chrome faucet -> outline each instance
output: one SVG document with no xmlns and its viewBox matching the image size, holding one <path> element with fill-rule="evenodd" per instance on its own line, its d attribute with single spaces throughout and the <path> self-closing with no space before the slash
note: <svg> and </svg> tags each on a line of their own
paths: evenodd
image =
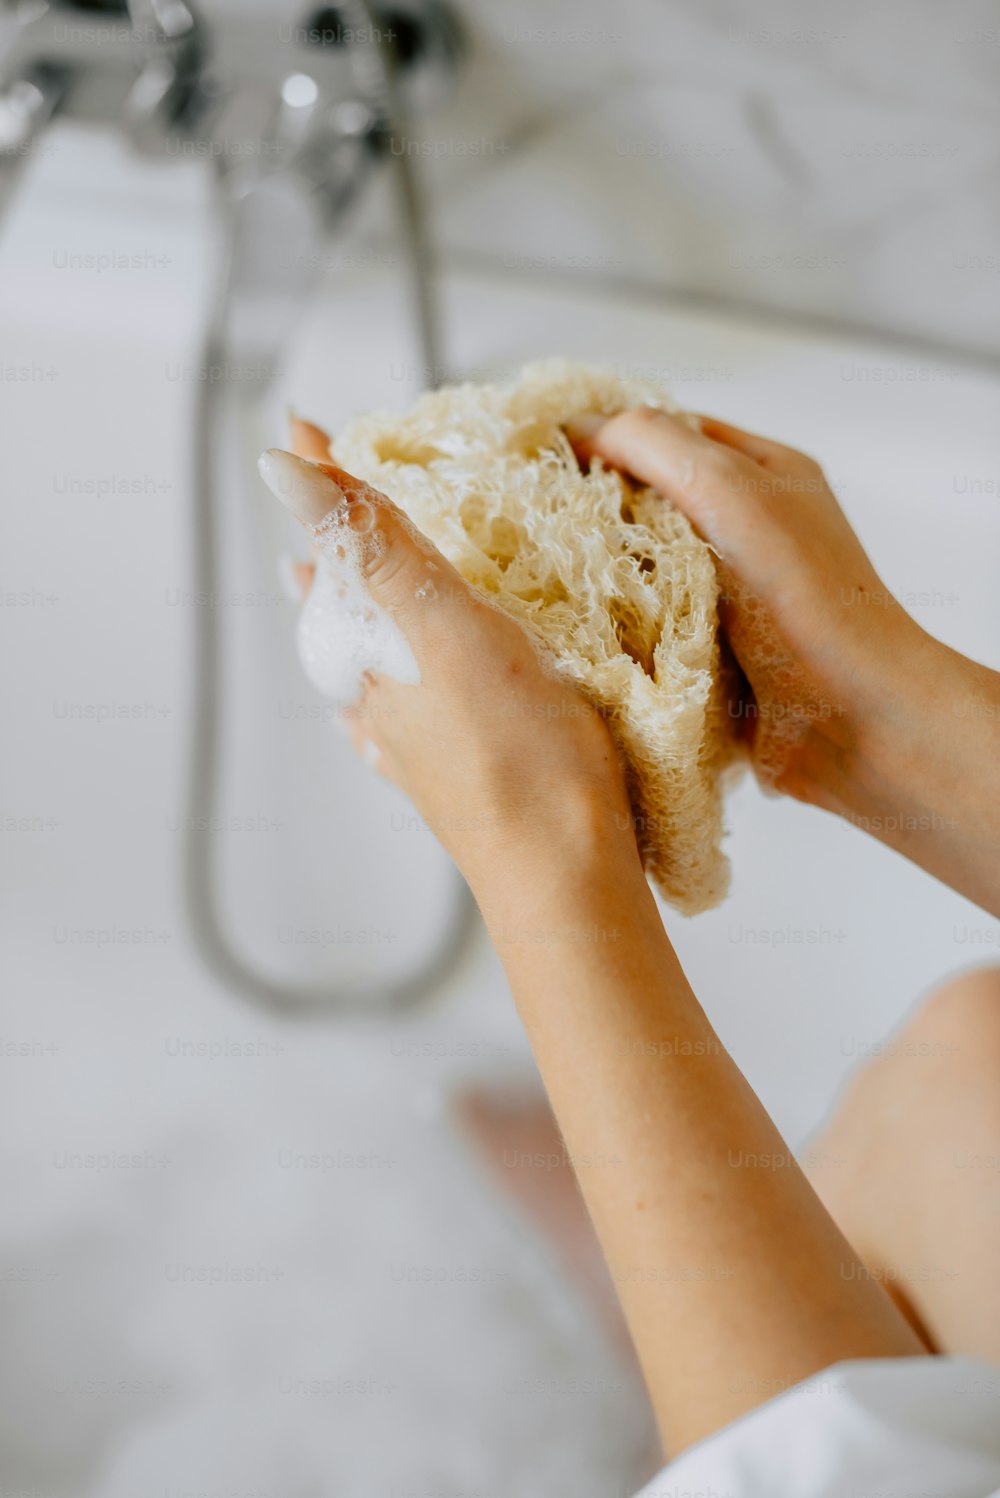
<svg viewBox="0 0 1000 1498">
<path fill-rule="evenodd" d="M 117 126 L 137 150 L 147 154 L 202 157 L 243 188 L 278 170 L 298 176 L 336 207 L 354 190 L 366 164 L 389 147 L 392 122 L 405 112 L 427 108 L 444 95 L 456 72 L 462 45 L 451 9 L 439 0 L 395 0 L 390 10 L 359 0 L 307 11 L 296 25 L 259 15 L 220 14 L 208 23 L 184 0 L 0 0 L 0 159 L 28 157 L 34 138 L 52 115 Z"/>
</svg>

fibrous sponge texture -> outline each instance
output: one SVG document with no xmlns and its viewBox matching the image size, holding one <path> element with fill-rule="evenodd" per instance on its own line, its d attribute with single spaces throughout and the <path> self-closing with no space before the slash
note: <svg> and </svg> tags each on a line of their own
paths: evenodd
<svg viewBox="0 0 1000 1498">
<path fill-rule="evenodd" d="M 717 582 L 712 556 L 683 515 L 658 494 L 595 461 L 583 472 L 564 430 L 568 423 L 641 405 L 677 410 L 661 387 L 601 368 L 551 360 L 526 366 L 517 382 L 504 386 L 464 384 L 427 394 L 404 416 L 369 415 L 354 420 L 334 440 L 335 461 L 389 495 L 469 581 L 527 628 L 558 671 L 604 711 L 626 766 L 637 838 L 647 871 L 666 900 L 689 915 L 717 904 L 727 890 L 728 866 L 722 848 L 722 772 L 735 756 L 735 738 L 726 708 L 717 624 Z"/>
</svg>

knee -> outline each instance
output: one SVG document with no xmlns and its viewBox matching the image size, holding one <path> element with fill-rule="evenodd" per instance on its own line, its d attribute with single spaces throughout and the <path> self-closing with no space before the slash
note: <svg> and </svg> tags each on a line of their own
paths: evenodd
<svg viewBox="0 0 1000 1498">
<path fill-rule="evenodd" d="M 970 1113 L 990 1132 L 1000 1130 L 1000 966 L 967 971 L 944 983 L 919 1004 L 907 1020 L 851 1078 L 826 1134 L 842 1146 L 853 1167 L 844 1177 L 854 1179 L 854 1171 L 866 1176 L 877 1164 L 924 1139 L 935 1139 L 945 1122 Z"/>
<path fill-rule="evenodd" d="M 900 1033 L 899 1039 L 916 1056 L 943 1063 L 940 1069 L 960 1084 L 988 1077 L 994 1084 L 1000 1080 L 1000 965 L 966 971 L 944 983 L 922 1002 Z"/>
</svg>

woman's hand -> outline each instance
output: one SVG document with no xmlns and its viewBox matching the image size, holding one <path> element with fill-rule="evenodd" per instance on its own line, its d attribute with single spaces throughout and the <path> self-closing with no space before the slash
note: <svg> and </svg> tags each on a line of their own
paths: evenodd
<svg viewBox="0 0 1000 1498">
<path fill-rule="evenodd" d="M 716 552 L 721 588 L 720 615 L 725 633 L 751 690 L 729 708 L 741 720 L 758 775 L 764 782 L 807 800 L 825 754 L 846 752 L 867 716 L 882 709 L 886 664 L 907 649 L 916 627 L 890 597 L 846 519 L 817 462 L 798 451 L 705 417 L 700 432 L 663 412 L 643 407 L 606 420 L 578 448 L 630 473 L 665 494 Z"/>
<path fill-rule="evenodd" d="M 659 490 L 683 512 L 716 553 L 722 586 L 721 623 L 751 690 L 730 709 L 745 725 L 755 767 L 764 783 L 847 818 L 996 914 L 1000 914 L 1000 676 L 936 642 L 909 617 L 881 582 L 816 463 L 800 452 L 706 417 L 700 433 L 659 410 L 639 409 L 613 417 L 579 439 L 578 453 L 597 456 Z"/>
<path fill-rule="evenodd" d="M 371 598 L 390 615 L 407 639 L 420 670 L 419 685 L 405 685 L 385 675 L 366 674 L 360 701 L 343 712 L 356 748 L 407 794 L 479 894 L 510 868 L 542 872 L 600 851 L 638 864 L 624 776 L 609 729 L 598 711 L 546 668 L 528 636 L 515 621 L 485 601 L 385 497 L 320 457 L 318 431 L 299 422 L 293 432 L 297 445 L 312 461 L 300 464 L 301 482 L 311 482 L 319 494 L 312 518 L 301 500 L 295 507 L 302 520 L 316 519 L 329 504 L 322 481 L 332 479 L 348 499 L 343 524 L 362 528 L 364 584 Z"/>
</svg>

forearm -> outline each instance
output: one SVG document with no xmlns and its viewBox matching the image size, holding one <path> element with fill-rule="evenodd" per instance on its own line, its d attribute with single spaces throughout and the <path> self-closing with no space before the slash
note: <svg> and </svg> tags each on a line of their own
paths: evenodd
<svg viewBox="0 0 1000 1498">
<path fill-rule="evenodd" d="M 1000 674 L 958 655 L 908 620 L 899 638 L 900 648 L 881 670 L 869 701 L 861 706 L 846 739 L 819 741 L 806 799 L 868 832 L 995 915 L 1000 916 Z"/>
<path fill-rule="evenodd" d="M 685 980 L 637 862 L 616 851 L 492 880 L 476 893 L 505 968 L 631 1329 L 666 1445 L 675 1452 L 791 1384 L 844 1357 L 917 1353 L 920 1346 L 881 1288 L 870 1281 L 814 1194 L 764 1110 L 714 1034 Z"/>
</svg>

